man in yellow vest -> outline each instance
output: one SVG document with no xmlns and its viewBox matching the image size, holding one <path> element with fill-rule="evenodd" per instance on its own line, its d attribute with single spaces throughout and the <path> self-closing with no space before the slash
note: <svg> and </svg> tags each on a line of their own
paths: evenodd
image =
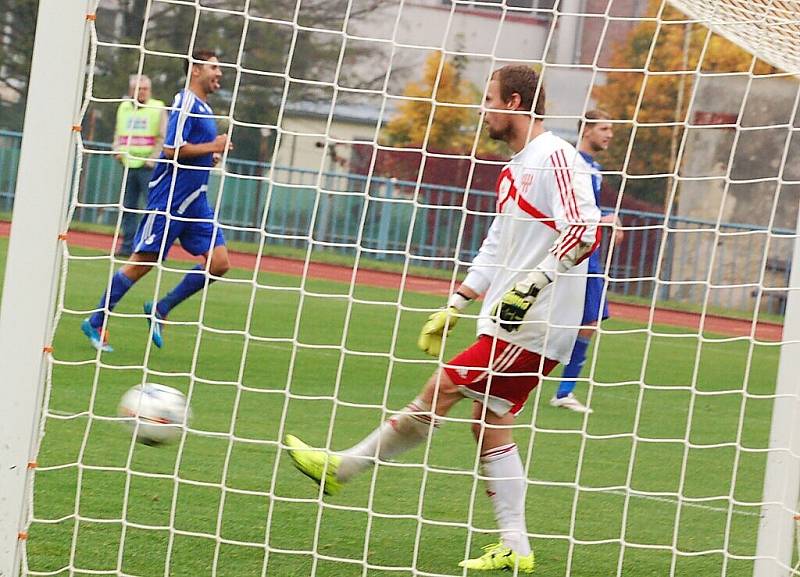
<svg viewBox="0 0 800 577">
<path fill-rule="evenodd" d="M 138 214 L 130 211 L 141 207 L 140 198 L 147 193 L 149 180 L 157 158 L 161 151 L 167 118 L 165 102 L 151 98 L 151 81 L 146 75 L 131 75 L 129 83 L 129 96 L 134 100 L 126 100 L 119 105 L 116 116 L 116 126 L 114 138 L 114 148 L 117 160 L 128 169 L 123 200 L 122 235 L 123 241 L 117 255 L 123 257 L 130 256 L 138 223 Z"/>
</svg>

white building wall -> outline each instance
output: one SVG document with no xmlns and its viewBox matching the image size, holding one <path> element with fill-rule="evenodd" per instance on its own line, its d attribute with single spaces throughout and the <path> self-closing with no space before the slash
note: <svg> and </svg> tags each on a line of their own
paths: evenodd
<svg viewBox="0 0 800 577">
<path fill-rule="evenodd" d="M 355 141 L 362 142 L 372 142 L 375 134 L 375 123 L 348 119 L 338 119 L 331 123 L 330 131 L 326 133 L 327 118 L 322 116 L 302 115 L 286 113 L 282 121 L 275 162 L 276 166 L 287 167 L 311 171 L 336 172 L 347 171 L 352 148 L 350 143 Z M 338 144 L 330 140 L 330 138 L 345 142 Z"/>
<path fill-rule="evenodd" d="M 508 5 L 533 7 L 528 9 L 502 8 L 460 1 L 455 7 L 443 0 L 381 0 L 378 9 L 362 12 L 362 8 L 373 0 L 352 0 L 350 17 L 345 28 L 348 46 L 368 47 L 373 57 L 359 60 L 344 58 L 348 75 L 370 80 L 387 77 L 386 96 L 348 93 L 347 89 L 362 86 L 343 82 L 336 106 L 346 101 L 346 107 L 360 106 L 362 110 L 354 116 L 363 120 L 340 120 L 339 111 L 328 135 L 334 139 L 372 141 L 376 135 L 380 109 L 384 108 L 384 124 L 389 119 L 408 83 L 420 80 L 426 59 L 437 50 L 443 50 L 452 58 L 458 55 L 464 78 L 483 90 L 492 71 L 510 61 L 542 65 L 547 98 L 547 127 L 564 137 L 573 138 L 576 131 L 577 120 L 591 104 L 589 97 L 592 85 L 605 81 L 602 75 L 595 76 L 590 66 L 577 66 L 582 30 L 587 20 L 580 17 L 563 16 L 554 24 L 553 0 L 512 0 Z M 278 155 L 278 162 L 290 162 L 301 168 L 317 170 L 322 166 L 320 155 L 325 151 L 315 145 L 325 137 L 328 111 L 303 109 L 302 103 L 293 102 L 285 113 L 281 129 L 289 132 L 282 137 Z M 587 0 L 559 0 L 559 10 L 572 14 L 586 11 Z M 117 6 L 119 0 L 104 0 L 103 7 L 109 9 Z"/>
<path fill-rule="evenodd" d="M 408 83 L 421 80 L 426 59 L 438 50 L 443 50 L 451 58 L 458 57 L 464 78 L 483 90 L 493 70 L 507 63 L 518 62 L 543 65 L 547 102 L 546 127 L 565 137 L 572 138 L 576 131 L 577 120 L 590 105 L 591 85 L 604 79 L 589 67 L 577 65 L 582 20 L 564 17 L 553 29 L 551 11 L 508 11 L 504 18 L 502 9 L 459 5 L 455 8 L 439 0 L 416 0 L 404 2 L 384 2 L 379 9 L 358 15 L 359 1 L 353 2 L 353 16 L 346 27 L 350 43 L 365 44 L 375 50 L 373 57 L 350 63 L 349 77 L 369 79 L 388 74 L 384 121 L 389 119 Z M 314 170 L 330 167 L 330 159 L 321 160 L 326 150 L 316 145 L 325 140 L 327 117 L 308 114 L 308 110 L 296 111 L 285 111 L 281 128 L 286 131 L 282 136 L 277 159 L 279 164 Z M 360 116 L 364 121 L 334 119 L 327 135 L 334 139 L 372 141 L 376 135 L 382 98 L 365 95 Z M 571 12 L 580 12 L 585 0 L 566 0 L 562 8 Z M 339 146 L 336 153 L 349 157 L 349 146 Z M 347 88 L 359 88 L 357 82 Z"/>
<path fill-rule="evenodd" d="M 595 79 L 591 67 L 573 66 L 577 61 L 582 19 L 566 17 L 553 28 L 551 10 L 526 11 L 508 10 L 504 17 L 502 9 L 492 7 L 452 6 L 439 0 L 416 0 L 403 3 L 386 2 L 384 6 L 366 15 L 351 19 L 346 32 L 365 38 L 395 40 L 387 93 L 401 96 L 407 84 L 421 78 L 424 62 L 434 51 L 443 50 L 450 56 L 458 54 L 463 65 L 463 77 L 483 90 L 492 70 L 510 62 L 541 64 L 544 60 L 544 78 L 548 101 L 548 116 L 572 118 L 553 118 L 547 124 L 557 132 L 574 133 L 577 119 L 587 107 L 590 88 Z M 561 4 L 568 12 L 581 12 L 585 0 L 567 0 Z"/>
</svg>

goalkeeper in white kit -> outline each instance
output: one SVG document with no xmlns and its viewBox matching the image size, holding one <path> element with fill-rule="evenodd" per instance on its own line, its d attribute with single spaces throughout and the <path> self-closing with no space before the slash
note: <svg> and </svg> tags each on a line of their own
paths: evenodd
<svg viewBox="0 0 800 577">
<path fill-rule="evenodd" d="M 352 477 L 379 461 L 388 461 L 425 441 L 455 404 L 466 397 L 473 401 L 473 432 L 479 445 L 481 469 L 493 505 L 501 542 L 485 547 L 484 555 L 458 563 L 472 570 L 508 569 L 532 574 L 535 562 L 525 523 L 525 498 L 527 478 L 510 428 L 533 388 L 560 363 L 568 364 L 583 313 L 588 257 L 597 246 L 599 213 L 588 173 L 572 169 L 579 155 L 573 146 L 543 128 L 545 94 L 535 70 L 523 65 L 509 65 L 496 70 L 491 76 L 485 99 L 485 119 L 491 138 L 506 141 L 515 154 L 501 172 L 497 187 L 497 214 L 466 278 L 443 310 L 431 315 L 419 336 L 419 347 L 432 356 L 440 356 L 443 338 L 456 323 L 462 310 L 482 294 L 484 298 L 477 325 L 477 341 L 435 372 L 416 399 L 349 450 L 334 453 L 311 447 L 289 434 L 284 441 L 297 468 L 323 486 L 325 493 L 334 494 Z"/>
</svg>

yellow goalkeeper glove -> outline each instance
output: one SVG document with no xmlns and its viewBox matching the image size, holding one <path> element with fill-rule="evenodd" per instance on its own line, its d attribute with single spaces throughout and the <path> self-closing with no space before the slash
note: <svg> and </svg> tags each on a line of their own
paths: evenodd
<svg viewBox="0 0 800 577">
<path fill-rule="evenodd" d="M 438 357 L 441 351 L 444 335 L 448 334 L 456 324 L 459 318 L 458 313 L 469 303 L 470 299 L 459 293 L 455 293 L 451 297 L 448 303 L 448 307 L 434 313 L 429 316 L 420 333 L 417 344 L 422 351 L 431 356 Z"/>
<path fill-rule="evenodd" d="M 429 316 L 427 321 L 423 326 L 418 339 L 418 346 L 422 351 L 431 356 L 438 357 L 440 353 L 444 334 L 448 333 L 456 325 L 458 318 L 458 310 L 453 307 L 448 307 L 447 309 L 441 310 L 434 313 Z"/>
<path fill-rule="evenodd" d="M 534 270 L 522 281 L 518 283 L 503 296 L 494 307 L 491 315 L 499 319 L 501 328 L 509 332 L 518 331 L 527 312 L 533 305 L 539 293 L 552 280 L 545 273 L 539 270 Z"/>
</svg>

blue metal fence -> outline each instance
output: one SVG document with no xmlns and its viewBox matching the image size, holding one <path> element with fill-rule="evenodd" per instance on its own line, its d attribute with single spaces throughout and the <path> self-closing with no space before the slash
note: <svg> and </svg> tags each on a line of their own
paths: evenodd
<svg viewBox="0 0 800 577">
<path fill-rule="evenodd" d="M 16 186 L 16 181 L 21 143 L 21 134 L 16 132 L 0 131 L 0 211 L 6 212 L 11 210 L 13 206 L 14 191 Z"/>
<path fill-rule="evenodd" d="M 331 173 L 229 159 L 224 176 L 214 175 L 209 184 L 209 200 L 219 205 L 219 218 L 229 239 L 255 243 L 263 233 L 271 244 L 307 248 L 310 242 L 315 250 L 352 254 L 359 250 L 367 257 L 437 268 L 451 268 L 457 260 L 468 263 L 476 254 L 492 220 L 495 207 L 495 192 L 417 183 L 345 173 Z M 609 259 L 610 292 L 661 300 L 674 299 L 747 310 L 760 300 L 762 311 L 782 314 L 789 272 L 787 259 L 769 258 L 771 254 L 790 254 L 793 231 L 674 217 L 665 224 L 662 214 L 620 210 L 626 237 Z M 112 157 L 109 144 L 88 142 L 84 159 L 75 217 L 78 221 L 116 225 L 122 190 L 122 168 Z M 21 134 L 0 131 L 0 212 L 12 209 Z M 609 235 L 604 235 L 601 255 L 607 257 Z M 763 273 L 764 282 L 747 282 L 743 279 L 759 279 Z"/>
</svg>

